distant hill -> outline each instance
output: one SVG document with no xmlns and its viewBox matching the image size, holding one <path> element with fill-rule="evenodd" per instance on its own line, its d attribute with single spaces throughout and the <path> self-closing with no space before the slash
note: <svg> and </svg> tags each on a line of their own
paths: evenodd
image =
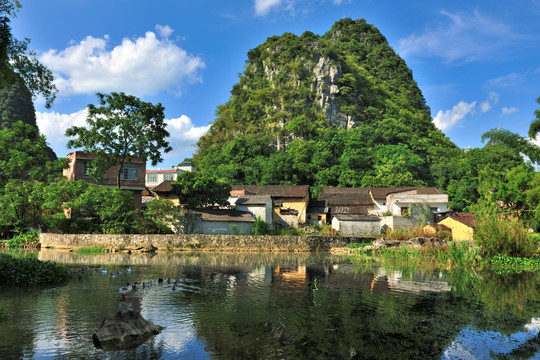
<svg viewBox="0 0 540 360">
<path fill-rule="evenodd" d="M 230 101 L 217 107 L 216 118 L 207 134 L 200 139 L 193 161 L 199 170 L 211 172 L 236 184 L 308 184 L 320 188 L 324 186 L 385 186 L 432 185 L 434 180 L 429 168 L 458 148 L 433 125 L 429 108 L 406 63 L 396 54 L 376 27 L 363 20 L 341 19 L 323 37 L 307 31 L 300 36 L 289 33 L 268 38 L 266 42 L 249 51 L 245 68 L 238 83 L 232 87 Z"/>
</svg>

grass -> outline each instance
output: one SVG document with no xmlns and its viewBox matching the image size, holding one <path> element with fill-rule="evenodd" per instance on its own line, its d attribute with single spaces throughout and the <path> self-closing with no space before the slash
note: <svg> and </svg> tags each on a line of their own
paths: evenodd
<svg viewBox="0 0 540 360">
<path fill-rule="evenodd" d="M 75 253 L 82 255 L 91 255 L 102 254 L 106 248 L 105 246 L 96 246 L 92 247 L 85 247 L 79 248 L 75 250 Z"/>
<path fill-rule="evenodd" d="M 371 246 L 373 244 L 368 242 L 366 243 L 351 243 L 347 245 L 348 248 L 353 249 L 363 248 L 367 246 Z"/>
<path fill-rule="evenodd" d="M 523 226 L 518 218 L 507 218 L 500 215 L 491 215 L 484 219 L 475 226 L 474 233 L 475 240 L 482 249 L 483 254 L 490 256 L 503 255 L 509 257 L 520 257 L 529 258 L 533 256 L 537 253 L 538 244 L 534 235 L 528 232 L 527 228 Z"/>
<path fill-rule="evenodd" d="M 480 251 L 478 247 L 472 245 L 467 242 L 452 242 L 447 245 L 440 247 L 433 247 L 417 248 L 410 246 L 402 246 L 395 248 L 382 248 L 377 250 L 371 254 L 364 251 L 360 251 L 352 257 L 357 264 L 363 264 L 370 261 L 379 263 L 384 267 L 392 269 L 397 269 L 413 271 L 418 268 L 442 268 L 447 269 L 470 268 L 478 264 Z"/>
</svg>

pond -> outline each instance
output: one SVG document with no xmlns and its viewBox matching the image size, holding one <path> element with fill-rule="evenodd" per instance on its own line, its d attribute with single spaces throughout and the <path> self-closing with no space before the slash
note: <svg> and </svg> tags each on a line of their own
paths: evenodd
<svg viewBox="0 0 540 360">
<path fill-rule="evenodd" d="M 82 255 L 43 249 L 37 256 L 42 260 L 52 260 L 86 272 L 87 276 L 61 285 L 42 287 L 0 287 L 0 307 L 8 317 L 0 321 L 0 359 L 90 358 L 95 359 L 489 359 L 540 359 L 540 273 L 507 274 L 447 272 L 420 270 L 415 272 L 391 271 L 370 266 L 358 267 L 347 258 L 329 255 L 249 253 L 178 253 Z M 116 351 L 97 350 L 91 338 L 103 320 L 124 307 L 142 312 L 142 317 L 166 328 L 135 349 Z M 124 299 L 118 289 L 135 281 L 139 286 Z"/>
</svg>

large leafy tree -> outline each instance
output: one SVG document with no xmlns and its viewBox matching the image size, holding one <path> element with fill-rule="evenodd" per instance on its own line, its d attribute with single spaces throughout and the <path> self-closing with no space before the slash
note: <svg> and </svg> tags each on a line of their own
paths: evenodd
<svg viewBox="0 0 540 360">
<path fill-rule="evenodd" d="M 538 133 L 540 133 L 540 108 L 535 110 L 534 115 L 535 113 L 535 119 L 531 122 L 529 130 L 529 137 L 533 139 L 537 138 Z M 540 97 L 537 98 L 537 102 L 540 106 Z"/>
<path fill-rule="evenodd" d="M 98 105 L 88 104 L 88 115 L 86 121 L 89 127 L 78 127 L 74 126 L 67 129 L 65 133 L 67 137 L 77 137 L 68 141 L 67 146 L 71 148 L 81 148 L 85 151 L 93 153 L 96 157 L 93 168 L 95 178 L 100 179 L 108 168 L 119 164 L 117 178 L 117 187 L 120 187 L 120 178 L 122 166 L 133 158 L 138 157 L 146 161 L 150 160 L 153 166 L 162 161 L 162 152 L 166 153 L 173 150 L 165 139 L 170 135 L 166 129 L 166 125 L 164 121 L 164 107 L 159 103 L 155 105 L 151 103 L 142 101 L 134 96 L 114 92 L 110 94 L 97 93 Z"/>
</svg>

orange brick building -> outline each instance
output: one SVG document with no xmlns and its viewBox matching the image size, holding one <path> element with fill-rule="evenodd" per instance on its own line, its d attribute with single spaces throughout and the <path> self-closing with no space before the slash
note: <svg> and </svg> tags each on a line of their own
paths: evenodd
<svg viewBox="0 0 540 360">
<path fill-rule="evenodd" d="M 146 163 L 141 158 L 132 158 L 130 162 L 123 165 L 120 175 L 120 188 L 132 191 L 134 200 L 134 206 L 136 210 L 140 210 L 142 205 L 142 192 L 145 188 Z M 92 154 L 78 151 L 68 154 L 67 158 L 70 159 L 70 168 L 64 169 L 63 174 L 68 180 L 84 180 L 93 183 L 98 183 L 88 174 L 89 165 L 96 157 Z M 117 183 L 117 177 L 120 166 L 113 166 L 106 171 L 103 180 L 98 184 L 110 187 L 116 187 Z"/>
</svg>

